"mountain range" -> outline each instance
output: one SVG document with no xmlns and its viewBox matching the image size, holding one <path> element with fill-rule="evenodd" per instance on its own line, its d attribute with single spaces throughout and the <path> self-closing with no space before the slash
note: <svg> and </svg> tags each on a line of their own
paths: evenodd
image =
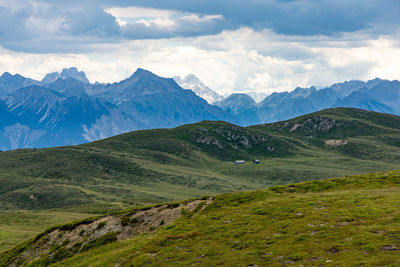
<svg viewBox="0 0 400 267">
<path fill-rule="evenodd" d="M 242 94 L 234 94 L 215 104 L 236 117 L 242 125 L 248 125 L 273 122 L 289 119 L 298 116 L 327 108 L 342 107 L 351 107 L 392 114 L 400 115 L 400 82 L 396 80 L 392 81 L 384 80 L 376 78 L 367 82 L 357 81 L 351 81 L 340 83 L 318 90 L 314 87 L 306 88 L 297 88 L 291 92 L 273 93 L 258 103 Z"/>
<path fill-rule="evenodd" d="M 194 123 L 205 119 L 216 120 L 235 121 L 234 117 L 219 107 L 211 105 L 191 91 L 182 89 L 172 78 L 162 78 L 146 70 L 139 69 L 130 77 L 117 83 L 109 84 L 90 84 L 83 72 L 79 72 L 75 67 L 63 71 L 49 74 L 41 81 L 29 79 L 17 74 L 4 73 L 0 78 L 0 149 L 6 150 L 19 148 L 59 146 L 77 144 L 100 139 L 134 130 L 142 129 L 175 127 L 187 123 Z"/>
<path fill-rule="evenodd" d="M 174 127 L 203 120 L 222 120 L 243 126 L 280 121 L 331 107 L 352 107 L 393 114 L 400 114 L 400 82 L 376 79 L 367 82 L 355 81 L 340 83 L 318 90 L 314 87 L 306 88 L 297 88 L 291 92 L 273 93 L 257 103 L 248 94 L 233 94 L 224 98 L 212 90 L 192 74 L 185 77 L 163 78 L 140 68 L 131 76 L 124 80 L 112 84 L 90 83 L 84 72 L 73 67 L 59 72 L 48 73 L 40 82 L 17 74 L 13 75 L 7 72 L 0 76 L 0 149 L 5 150 L 24 148 L 60 146 L 84 143 L 135 130 Z"/>
</svg>

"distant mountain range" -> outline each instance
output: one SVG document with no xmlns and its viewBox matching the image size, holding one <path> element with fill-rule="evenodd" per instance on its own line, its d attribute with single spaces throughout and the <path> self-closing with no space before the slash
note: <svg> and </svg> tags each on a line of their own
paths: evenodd
<svg viewBox="0 0 400 267">
<path fill-rule="evenodd" d="M 18 74 L 12 75 L 7 72 L 0 76 L 0 149 L 5 150 L 21 148 L 44 147 L 78 144 L 101 139 L 133 130 L 174 127 L 203 120 L 223 120 L 244 126 L 279 121 L 331 107 L 352 107 L 393 114 L 400 114 L 400 82 L 375 79 L 367 82 L 355 81 L 340 83 L 318 90 L 314 88 L 296 88 L 293 92 L 273 93 L 257 104 L 253 98 L 245 94 L 233 94 L 225 99 L 205 85 L 194 74 L 186 77 L 162 78 L 146 70 L 139 69 L 127 79 L 111 84 L 90 83 L 85 74 L 74 67 L 60 71 L 48 74 L 40 81 L 27 78 Z"/>
<path fill-rule="evenodd" d="M 205 119 L 214 120 L 235 121 L 235 117 L 219 107 L 209 104 L 203 99 L 195 95 L 192 91 L 182 89 L 172 78 L 162 78 L 146 70 L 139 69 L 130 77 L 117 83 L 109 84 L 90 84 L 83 72 L 78 72 L 75 67 L 58 72 L 49 74 L 41 81 L 29 79 L 17 74 L 4 73 L 0 78 L 0 149 L 5 150 L 20 148 L 57 146 L 77 144 L 100 139 L 138 129 L 165 128 L 178 126 L 184 124 L 197 122 Z"/>
<path fill-rule="evenodd" d="M 351 81 L 340 83 L 318 90 L 314 87 L 306 88 L 297 88 L 291 92 L 274 93 L 268 96 L 262 101 L 257 103 L 245 94 L 233 94 L 221 101 L 215 103 L 236 118 L 240 124 L 244 126 L 248 125 L 273 122 L 285 120 L 327 108 L 342 107 L 351 107 L 392 114 L 400 115 L 400 82 L 396 80 L 392 81 L 384 80 L 376 78 L 367 82 L 357 81 Z"/>
</svg>

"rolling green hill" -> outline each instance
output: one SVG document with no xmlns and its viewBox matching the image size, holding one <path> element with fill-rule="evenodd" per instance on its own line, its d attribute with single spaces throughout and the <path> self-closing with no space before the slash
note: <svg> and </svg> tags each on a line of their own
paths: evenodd
<svg viewBox="0 0 400 267">
<path fill-rule="evenodd" d="M 0 255 L 0 266 L 27 264 L 31 266 L 128 266 L 282 266 L 294 264 L 298 266 L 396 266 L 400 264 L 400 232 L 399 227 L 400 213 L 397 208 L 400 204 L 400 171 L 387 172 L 305 182 L 282 186 L 276 186 L 263 190 L 217 195 L 216 197 L 121 211 L 102 216 L 51 228 L 33 239 L 11 250 Z"/>
<path fill-rule="evenodd" d="M 61 223 L 71 218 L 81 218 L 91 214 L 100 214 L 128 207 L 180 200 L 206 195 L 249 190 L 315 179 L 398 169 L 400 165 L 400 117 L 354 109 L 329 109 L 283 122 L 248 127 L 244 128 L 224 122 L 205 121 L 172 129 L 138 131 L 83 145 L 57 148 L 19 150 L 0 153 L 0 237 L 0 250 L 7 249 L 51 225 L 47 217 L 53 217 L 51 223 Z M 233 160 L 247 160 L 246 164 L 234 166 Z M 262 164 L 252 164 L 252 159 L 259 159 Z M 42 223 L 31 223 L 36 220 Z"/>
</svg>

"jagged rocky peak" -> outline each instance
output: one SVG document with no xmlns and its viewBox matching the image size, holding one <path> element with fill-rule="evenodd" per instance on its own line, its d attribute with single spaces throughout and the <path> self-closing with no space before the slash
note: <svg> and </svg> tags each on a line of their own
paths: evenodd
<svg viewBox="0 0 400 267">
<path fill-rule="evenodd" d="M 183 79 L 179 76 L 174 76 L 173 78 L 182 88 L 186 89 L 191 90 L 197 95 L 201 97 L 207 101 L 209 103 L 214 103 L 223 99 L 223 97 L 205 85 L 198 77 L 193 74 L 190 74 L 183 78 Z"/>
<path fill-rule="evenodd" d="M 291 92 L 291 96 L 294 97 L 306 97 L 313 93 L 317 91 L 315 87 L 313 86 L 309 88 L 306 88 L 296 87 L 294 91 Z"/>
<path fill-rule="evenodd" d="M 252 97 L 247 94 L 243 93 L 233 93 L 224 100 L 233 100 L 244 101 L 250 103 L 255 103 L 255 101 Z"/>
<path fill-rule="evenodd" d="M 14 76 L 8 72 L 4 72 L 0 77 L 0 78 L 4 79 Z"/>
<path fill-rule="evenodd" d="M 184 82 L 196 82 L 196 83 L 204 85 L 204 84 L 198 77 L 193 74 L 191 74 L 187 75 L 184 79 Z"/>
<path fill-rule="evenodd" d="M 17 73 L 17 74 L 12 75 L 12 74 L 8 72 L 4 72 L 0 77 L 1 82 L 2 81 L 19 80 L 28 79 L 24 77 Z"/>
<path fill-rule="evenodd" d="M 144 91 L 148 91 L 152 93 L 165 91 L 175 91 L 181 89 L 177 83 L 173 79 L 169 78 L 164 78 L 159 76 L 155 74 L 150 71 L 140 68 L 138 68 L 130 77 L 118 83 L 119 86 L 122 86 L 122 89 L 126 89 L 126 86 L 129 90 L 131 86 L 138 92 Z"/>
<path fill-rule="evenodd" d="M 56 72 L 50 73 L 45 76 L 42 80 L 43 83 L 51 83 L 55 81 L 60 78 L 63 79 L 73 78 L 74 79 L 80 81 L 84 83 L 89 84 L 90 82 L 87 78 L 85 73 L 83 71 L 79 71 L 76 67 L 72 67 L 68 68 L 64 68 L 61 72 L 62 73 Z"/>
<path fill-rule="evenodd" d="M 127 79 L 142 78 L 162 78 L 160 77 L 148 70 L 142 69 L 143 68 L 139 68 Z"/>
</svg>

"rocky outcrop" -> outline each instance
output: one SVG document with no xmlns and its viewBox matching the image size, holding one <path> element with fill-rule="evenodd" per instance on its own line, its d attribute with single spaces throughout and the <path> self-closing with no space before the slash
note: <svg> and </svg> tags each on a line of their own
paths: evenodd
<svg viewBox="0 0 400 267">
<path fill-rule="evenodd" d="M 15 266 L 24 265 L 33 262 L 39 266 L 46 265 L 105 244 L 134 237 L 144 233 L 152 232 L 159 228 L 167 225 L 173 222 L 182 216 L 193 216 L 212 202 L 212 198 L 189 201 L 182 203 L 165 204 L 150 208 L 134 209 L 97 218 L 91 218 L 81 221 L 52 228 L 41 234 L 23 246 L 17 247 L 10 254 L 14 252 L 15 256 L 10 258 L 6 266 Z"/>
</svg>

